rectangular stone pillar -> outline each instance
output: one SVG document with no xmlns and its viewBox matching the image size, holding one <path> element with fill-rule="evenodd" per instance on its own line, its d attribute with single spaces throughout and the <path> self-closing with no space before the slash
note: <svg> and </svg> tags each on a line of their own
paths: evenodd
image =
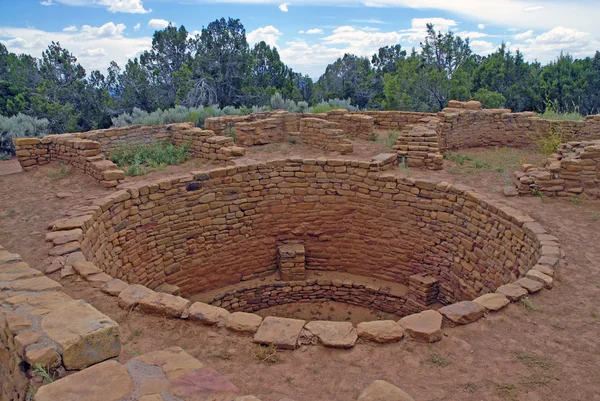
<svg viewBox="0 0 600 401">
<path fill-rule="evenodd" d="M 439 293 L 439 287 L 437 279 L 434 277 L 422 274 L 416 274 L 409 277 L 409 292 L 408 297 L 414 300 L 418 303 L 424 306 L 428 306 L 437 302 Z"/>
<path fill-rule="evenodd" d="M 280 271 L 281 279 L 284 281 L 304 280 L 306 278 L 305 269 L 305 250 L 303 244 L 283 244 L 278 247 L 278 266 Z"/>
</svg>

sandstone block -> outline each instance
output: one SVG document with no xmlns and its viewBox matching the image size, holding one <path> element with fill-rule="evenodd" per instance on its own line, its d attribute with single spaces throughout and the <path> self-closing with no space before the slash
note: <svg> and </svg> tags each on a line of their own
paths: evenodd
<svg viewBox="0 0 600 401">
<path fill-rule="evenodd" d="M 358 338 L 356 331 L 351 322 L 319 321 L 312 321 L 305 325 L 305 329 L 317 337 L 324 346 L 336 348 L 350 348 L 354 346 Z"/>
<path fill-rule="evenodd" d="M 228 315 L 226 321 L 226 325 L 227 329 L 238 332 L 247 333 L 256 333 L 262 321 L 262 317 L 255 314 L 242 312 L 235 312 Z"/>
<path fill-rule="evenodd" d="M 179 318 L 183 313 L 186 308 L 190 305 L 190 301 L 181 297 L 163 293 L 154 293 L 138 301 L 141 310 L 147 313 Z"/>
<path fill-rule="evenodd" d="M 534 293 L 538 292 L 544 288 L 543 284 L 542 283 L 525 277 L 518 280 L 514 282 L 515 285 L 519 285 L 525 289 L 530 293 Z"/>
<path fill-rule="evenodd" d="M 118 295 L 130 285 L 128 284 L 123 281 L 119 279 L 112 279 L 104 284 L 101 288 L 101 291 L 109 295 L 114 296 L 120 296 Z"/>
<path fill-rule="evenodd" d="M 357 325 L 357 332 L 358 336 L 361 340 L 378 342 L 379 343 L 385 343 L 395 341 L 402 339 L 404 335 L 404 330 L 394 321 L 388 320 L 386 321 L 380 321 L 362 322 Z"/>
<path fill-rule="evenodd" d="M 507 284 L 498 288 L 495 292 L 505 296 L 512 302 L 517 302 L 528 294 L 527 290 L 526 290 L 520 286 L 513 284 Z"/>
<path fill-rule="evenodd" d="M 271 316 L 267 316 L 262 322 L 254 336 L 254 342 L 261 344 L 274 345 L 278 348 L 283 349 L 293 349 L 297 348 L 299 336 L 306 322 L 303 320 L 283 318 Z"/>
<path fill-rule="evenodd" d="M 81 276 L 85 278 L 90 275 L 97 274 L 103 272 L 96 265 L 90 262 L 84 260 L 75 261 L 72 265 L 73 269 Z"/>
<path fill-rule="evenodd" d="M 58 283 L 51 279 L 45 276 L 36 277 L 22 280 L 13 281 L 11 285 L 11 289 L 15 291 L 28 291 L 33 292 L 54 291 L 61 290 L 62 286 Z"/>
<path fill-rule="evenodd" d="M 153 294 L 155 292 L 142 285 L 137 284 L 133 284 L 121 291 L 118 297 L 118 303 L 121 308 L 129 310 L 135 308 L 143 298 Z"/>
<path fill-rule="evenodd" d="M 383 380 L 376 380 L 361 393 L 356 401 L 413 401 L 415 400 L 402 390 L 395 386 Z"/>
<path fill-rule="evenodd" d="M 33 349 L 26 352 L 25 359 L 30 365 L 34 366 L 39 363 L 42 367 L 49 368 L 54 368 L 60 365 L 60 358 L 54 347 L 49 346 L 41 348 Z"/>
<path fill-rule="evenodd" d="M 496 311 L 501 309 L 508 305 L 510 302 L 507 297 L 502 294 L 498 293 L 492 293 L 488 294 L 485 294 L 473 300 L 473 302 L 477 303 L 485 308 L 489 311 Z"/>
<path fill-rule="evenodd" d="M 188 308 L 189 319 L 192 320 L 198 321 L 206 325 L 213 325 L 218 323 L 224 320 L 231 313 L 223 308 L 218 307 L 199 302 L 195 302 Z"/>
<path fill-rule="evenodd" d="M 540 272 L 541 273 L 548 275 L 546 276 L 554 277 L 555 273 L 554 269 L 544 265 L 538 264 L 533 267 L 532 270 L 536 270 Z"/>
<path fill-rule="evenodd" d="M 45 334 L 59 344 L 62 349 L 63 364 L 66 369 L 80 369 L 119 355 L 121 347 L 118 324 L 111 319 L 83 301 L 79 300 L 63 302 L 61 306 L 47 314 L 41 321 L 41 327 Z"/>
<path fill-rule="evenodd" d="M 470 301 L 462 301 L 440 308 L 438 312 L 453 322 L 459 324 L 467 324 L 475 321 L 484 316 L 486 309 L 480 304 Z"/>
<path fill-rule="evenodd" d="M 428 342 L 430 343 L 442 340 L 442 325 L 443 317 L 439 312 L 432 310 L 425 310 L 425 311 L 407 316 L 401 319 L 398 323 L 410 337 L 417 341 Z"/>
<path fill-rule="evenodd" d="M 530 279 L 535 280 L 543 284 L 545 289 L 551 289 L 553 286 L 553 278 L 537 270 L 531 270 L 527 272 L 526 277 Z"/>
</svg>

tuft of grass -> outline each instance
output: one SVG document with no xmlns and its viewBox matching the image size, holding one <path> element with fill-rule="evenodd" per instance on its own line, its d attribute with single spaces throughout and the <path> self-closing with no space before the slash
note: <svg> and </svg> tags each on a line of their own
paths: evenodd
<svg viewBox="0 0 600 401">
<path fill-rule="evenodd" d="M 591 216 L 591 220 L 594 222 L 598 222 L 596 221 L 600 220 L 600 213 L 596 213 Z"/>
<path fill-rule="evenodd" d="M 512 401 L 517 401 L 517 390 L 515 385 L 511 383 L 497 383 L 495 390 L 496 394 L 501 398 L 505 400 Z"/>
<path fill-rule="evenodd" d="M 294 137 L 290 138 L 289 139 L 289 143 L 293 145 L 295 145 L 297 142 L 296 138 L 292 138 Z"/>
<path fill-rule="evenodd" d="M 521 301 L 522 305 L 527 309 L 531 311 L 536 311 L 538 310 L 537 306 L 533 303 L 529 297 L 524 297 Z"/>
<path fill-rule="evenodd" d="M 543 199 L 545 195 L 536 188 L 531 188 L 531 193 L 532 195 L 541 199 Z"/>
<path fill-rule="evenodd" d="M 313 374 L 317 374 L 322 370 L 319 367 L 313 366 L 309 366 L 307 369 Z"/>
<path fill-rule="evenodd" d="M 61 163 L 58 169 L 50 170 L 48 174 L 53 179 L 58 181 L 59 180 L 66 178 L 71 172 L 71 166 Z"/>
<path fill-rule="evenodd" d="M 516 351 L 514 354 L 517 361 L 521 363 L 530 368 L 532 368 L 544 370 L 548 370 L 552 367 L 553 363 L 550 357 L 543 356 L 539 356 L 533 353 L 524 351 Z"/>
<path fill-rule="evenodd" d="M 50 373 L 49 369 L 44 367 L 39 363 L 35 363 L 34 368 L 34 373 L 39 376 L 43 377 L 44 381 L 48 383 L 53 383 L 54 379 Z"/>
<path fill-rule="evenodd" d="M 380 138 L 380 142 L 385 146 L 390 149 L 395 145 L 400 134 L 398 130 L 388 130 L 388 131 L 387 135 Z"/>
<path fill-rule="evenodd" d="M 126 175 L 132 176 L 143 175 L 149 172 L 162 169 L 168 165 L 180 164 L 188 160 L 190 144 L 179 147 L 169 143 L 157 143 L 149 145 L 133 145 L 127 144 L 121 146 L 111 153 L 111 160 L 119 166 L 125 168 Z"/>
<path fill-rule="evenodd" d="M 379 134 L 377 132 L 373 132 L 368 138 L 369 141 L 376 142 L 379 140 Z"/>
<path fill-rule="evenodd" d="M 451 363 L 447 358 L 436 351 L 432 350 L 429 357 L 428 361 L 431 365 L 442 368 L 445 367 L 449 366 Z"/>
<path fill-rule="evenodd" d="M 253 355 L 255 359 L 262 363 L 271 364 L 275 364 L 281 361 L 280 355 L 278 355 L 276 345 L 265 346 L 259 345 L 254 350 Z"/>
<path fill-rule="evenodd" d="M 464 384 L 464 390 L 469 393 L 476 393 L 479 388 L 477 384 L 473 382 L 468 382 Z"/>
<path fill-rule="evenodd" d="M 570 199 L 571 203 L 577 205 L 581 204 L 582 200 L 579 196 L 573 195 Z"/>
<path fill-rule="evenodd" d="M 540 136 L 538 136 L 533 133 L 528 133 L 527 136 L 537 145 L 538 149 L 543 155 L 548 156 L 558 152 L 560 145 L 565 142 L 561 131 L 559 127 L 552 125 L 550 125 L 548 132 Z"/>
</svg>

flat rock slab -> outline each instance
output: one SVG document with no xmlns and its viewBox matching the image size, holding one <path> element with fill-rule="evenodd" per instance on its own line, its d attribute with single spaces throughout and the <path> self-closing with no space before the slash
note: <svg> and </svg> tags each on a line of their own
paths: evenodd
<svg viewBox="0 0 600 401">
<path fill-rule="evenodd" d="M 130 285 L 119 294 L 118 299 L 118 304 L 121 308 L 126 309 L 132 309 L 136 307 L 142 299 L 147 297 L 153 294 L 155 292 L 142 285 L 134 284 Z"/>
<path fill-rule="evenodd" d="M 21 257 L 17 254 L 13 254 L 5 250 L 0 250 L 0 264 L 7 263 L 19 262 L 21 261 Z"/>
<path fill-rule="evenodd" d="M 41 328 L 48 336 L 62 347 L 63 355 L 63 364 L 68 370 L 82 369 L 86 367 L 119 355 L 121 347 L 118 324 L 111 319 L 83 301 L 79 300 L 63 302 L 59 307 L 46 315 L 41 322 Z"/>
<path fill-rule="evenodd" d="M 115 361 L 107 361 L 71 375 L 39 388 L 35 396 L 35 401 L 110 401 L 118 401 L 132 394 L 134 390 L 134 385 L 125 367 Z"/>
<path fill-rule="evenodd" d="M 358 338 L 356 331 L 350 322 L 317 321 L 312 321 L 305 325 L 305 329 L 317 337 L 324 346 L 336 348 L 350 348 L 354 346 Z"/>
<path fill-rule="evenodd" d="M 256 333 L 255 333 L 253 341 L 260 344 L 273 345 L 280 349 L 293 349 L 297 348 L 299 336 L 306 322 L 302 320 L 276 317 L 272 316 L 267 316 L 262 322 Z"/>
<path fill-rule="evenodd" d="M 385 343 L 399 340 L 404 337 L 404 331 L 401 326 L 394 321 L 390 320 L 383 321 L 362 322 L 357 325 L 357 332 L 358 336 L 361 340 L 378 342 L 379 343 Z"/>
<path fill-rule="evenodd" d="M 72 266 L 75 262 L 80 261 L 85 261 L 86 259 L 82 252 L 78 251 L 70 254 L 66 257 L 64 265 L 67 266 Z"/>
<path fill-rule="evenodd" d="M 14 281 L 11 285 L 11 289 L 15 291 L 27 291 L 31 292 L 54 291 L 61 290 L 62 286 L 58 283 L 51 279 L 45 276 L 38 277 Z"/>
<path fill-rule="evenodd" d="M 170 381 L 168 392 L 179 399 L 192 401 L 229 400 L 239 395 L 240 391 L 237 387 L 230 382 L 227 378 L 211 368 L 205 367 L 184 374 Z"/>
<path fill-rule="evenodd" d="M 226 328 L 233 331 L 247 333 L 256 333 L 262 321 L 262 317 L 255 314 L 242 312 L 234 312 L 227 316 L 226 324 Z"/>
<path fill-rule="evenodd" d="M 71 241 L 73 242 L 69 242 L 58 245 L 51 249 L 48 253 L 51 256 L 60 256 L 72 253 L 80 250 L 80 243 L 77 241 Z"/>
<path fill-rule="evenodd" d="M 457 324 L 468 324 L 474 322 L 483 317 L 486 311 L 486 308 L 479 304 L 472 301 L 462 301 L 440 308 L 438 312 L 451 321 Z"/>
<path fill-rule="evenodd" d="M 168 380 L 172 380 L 194 370 L 203 368 L 204 366 L 201 362 L 191 356 L 179 347 L 171 347 L 166 349 L 152 352 L 133 358 L 131 361 L 135 361 L 154 366 L 160 367 Z"/>
<path fill-rule="evenodd" d="M 147 313 L 179 318 L 183 313 L 186 308 L 190 305 L 190 301 L 181 297 L 163 293 L 156 292 L 138 301 L 140 310 Z"/>
<path fill-rule="evenodd" d="M 473 300 L 473 302 L 477 303 L 485 308 L 489 311 L 496 311 L 501 309 L 508 305 L 510 302 L 507 297 L 499 293 L 489 293 L 491 294 L 486 294 L 479 297 Z"/>
<path fill-rule="evenodd" d="M 75 241 L 79 241 L 83 235 L 83 231 L 80 229 L 74 229 L 70 230 L 60 231 L 55 231 L 47 233 L 45 237 L 46 241 L 52 242 L 55 245 L 60 245 L 65 244 L 69 242 Z"/>
<path fill-rule="evenodd" d="M 100 288 L 113 279 L 111 276 L 103 272 L 99 272 L 101 273 L 92 274 L 85 277 L 85 279 L 89 284 L 91 286 L 95 288 Z"/>
<path fill-rule="evenodd" d="M 544 288 L 549 289 L 553 288 L 553 278 L 537 270 L 531 270 L 526 273 L 526 278 L 532 279 L 533 280 L 538 281 L 543 284 Z"/>
<path fill-rule="evenodd" d="M 432 310 L 425 310 L 425 311 L 407 316 L 401 319 L 398 323 L 410 337 L 417 341 L 426 342 L 430 343 L 442 340 L 442 325 L 443 317 L 439 312 Z"/>
<path fill-rule="evenodd" d="M 541 282 L 537 281 L 524 277 L 525 278 L 521 278 L 514 282 L 515 285 L 519 285 L 525 289 L 530 293 L 535 293 L 541 291 L 544 287 L 544 286 Z"/>
<path fill-rule="evenodd" d="M 104 284 L 101 288 L 101 291 L 109 295 L 114 296 L 120 296 L 118 295 L 130 285 L 119 279 L 112 279 Z"/>
<path fill-rule="evenodd" d="M 551 277 L 554 277 L 555 274 L 555 270 L 549 267 L 544 265 L 538 264 L 533 267 L 532 270 L 535 270 L 547 275 Z"/>
<path fill-rule="evenodd" d="M 507 284 L 497 288 L 496 292 L 505 296 L 512 302 L 517 302 L 528 294 L 527 290 L 526 290 L 520 286 L 513 284 Z"/>
<path fill-rule="evenodd" d="M 357 401 L 413 401 L 415 400 L 402 390 L 395 386 L 383 380 L 376 380 L 361 393 Z"/>
<path fill-rule="evenodd" d="M 101 273 L 103 271 L 93 263 L 83 260 L 78 260 L 72 263 L 73 268 L 81 277 L 85 278 L 90 275 L 95 274 Z"/>
<path fill-rule="evenodd" d="M 172 295 L 180 295 L 180 289 L 178 286 L 166 283 L 164 283 L 155 288 L 155 291 Z"/>
<path fill-rule="evenodd" d="M 41 272 L 35 269 L 31 268 L 27 266 L 23 266 L 16 269 L 12 269 L 11 271 L 0 273 L 0 282 L 5 282 L 17 280 L 21 279 L 25 279 L 42 276 Z"/>
<path fill-rule="evenodd" d="M 230 312 L 223 308 L 218 307 L 210 305 L 200 302 L 195 302 L 189 307 L 188 312 L 190 320 L 198 321 L 206 325 L 213 325 L 218 323 L 226 319 Z"/>
</svg>

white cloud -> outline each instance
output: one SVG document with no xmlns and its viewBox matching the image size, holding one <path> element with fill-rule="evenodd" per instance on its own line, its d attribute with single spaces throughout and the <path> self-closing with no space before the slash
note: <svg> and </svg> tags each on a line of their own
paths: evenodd
<svg viewBox="0 0 600 401">
<path fill-rule="evenodd" d="M 0 26 L 0 39 L 7 47 L 9 51 L 19 54 L 24 53 L 39 57 L 52 41 L 60 42 L 61 46 L 72 52 L 88 72 L 94 69 L 105 71 L 112 60 L 116 61 L 123 69 L 128 59 L 135 57 L 151 47 L 151 37 L 133 38 L 127 38 L 122 35 L 125 25 L 111 22 L 100 27 L 83 26 L 78 32 L 66 32 L 62 31 L 52 32 L 31 28 L 19 28 Z"/>
<path fill-rule="evenodd" d="M 309 45 L 303 41 L 292 41 L 286 43 L 287 48 L 280 50 L 280 54 L 283 61 L 294 69 L 317 79 L 324 72 L 325 66 L 334 61 L 338 58 L 343 56 L 345 52 L 344 49 L 329 47 L 321 44 Z"/>
<path fill-rule="evenodd" d="M 289 11 L 288 6 L 291 4 L 289 3 L 283 3 L 281 4 L 280 4 L 278 8 L 283 12 L 287 12 Z"/>
<path fill-rule="evenodd" d="M 478 29 L 482 30 L 485 29 L 486 25 L 484 24 L 478 24 Z"/>
<path fill-rule="evenodd" d="M 388 23 L 378 19 L 370 18 L 372 19 L 352 19 L 351 22 L 365 23 L 370 24 L 390 24 Z"/>
<path fill-rule="evenodd" d="M 494 46 L 491 42 L 487 41 L 479 40 L 475 40 L 470 42 L 470 46 L 472 50 L 476 53 L 484 56 L 489 54 L 493 52 L 497 47 L 498 46 Z"/>
<path fill-rule="evenodd" d="M 247 38 L 249 44 L 253 45 L 262 41 L 273 47 L 277 47 L 277 41 L 282 34 L 283 33 L 273 26 L 271 25 L 265 27 L 261 27 L 255 30 L 248 33 Z"/>
<path fill-rule="evenodd" d="M 298 31 L 299 34 L 303 34 L 306 32 L 303 30 Z"/>
<path fill-rule="evenodd" d="M 523 32 L 513 35 L 513 38 L 517 40 L 524 40 L 529 38 L 533 36 L 534 31 L 533 30 L 530 30 Z"/>
<path fill-rule="evenodd" d="M 169 26 L 170 22 L 166 20 L 162 19 L 152 19 L 148 22 L 147 26 L 150 28 L 158 30 L 163 29 Z"/>
<path fill-rule="evenodd" d="M 76 26 L 74 25 L 70 25 L 70 26 L 63 28 L 63 32 L 77 32 L 78 30 Z"/>
<path fill-rule="evenodd" d="M 528 60 L 536 59 L 543 63 L 554 60 L 561 52 L 568 53 L 574 57 L 580 58 L 592 55 L 596 49 L 600 48 L 600 41 L 594 38 L 590 34 L 575 29 L 558 26 L 535 37 L 531 31 L 524 32 L 520 38 L 515 37 L 515 39 L 523 41 L 520 43 L 511 44 L 511 48 L 520 50 Z"/>
<path fill-rule="evenodd" d="M 545 8 L 546 7 L 540 6 L 529 6 L 531 7 L 526 7 L 522 10 L 528 12 L 541 10 Z"/>
<path fill-rule="evenodd" d="M 451 19 L 439 18 L 413 18 L 411 21 L 411 28 L 407 29 L 401 30 L 401 37 L 413 45 L 416 45 L 423 41 L 427 33 L 427 24 L 432 23 L 436 31 L 446 32 L 452 29 L 458 25 L 457 22 Z"/>
<path fill-rule="evenodd" d="M 142 24 L 138 23 L 134 26 L 134 31 L 138 31 L 141 27 L 141 25 Z"/>
<path fill-rule="evenodd" d="M 69 6 L 86 6 L 99 7 L 97 6 L 105 7 L 109 12 L 116 13 L 133 13 L 142 14 L 149 13 L 153 10 L 144 8 L 142 0 L 47 0 L 46 2 L 51 4 L 44 4 L 47 5 L 58 3 Z"/>
<path fill-rule="evenodd" d="M 324 33 L 323 29 L 319 29 L 315 28 L 316 29 L 311 29 L 306 31 L 306 34 L 322 34 Z"/>
<path fill-rule="evenodd" d="M 44 6 L 51 6 L 56 4 L 51 0 L 47 0 L 45 1 L 40 1 L 40 4 Z"/>
<path fill-rule="evenodd" d="M 345 52 L 352 53 L 357 55 L 370 56 L 377 51 L 378 48 L 389 45 L 394 45 L 399 43 L 402 35 L 395 31 L 389 32 L 369 32 L 349 26 L 342 26 L 334 30 L 333 34 L 322 39 L 324 44 L 333 45 L 345 45 Z"/>
</svg>

